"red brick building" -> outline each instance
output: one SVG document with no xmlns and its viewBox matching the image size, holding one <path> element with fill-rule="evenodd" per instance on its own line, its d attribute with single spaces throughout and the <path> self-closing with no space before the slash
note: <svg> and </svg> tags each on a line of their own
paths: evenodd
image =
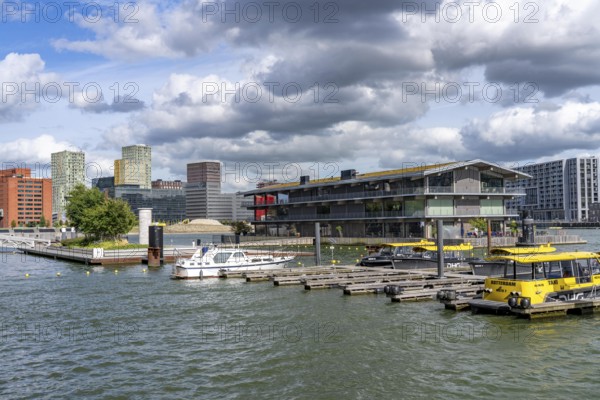
<svg viewBox="0 0 600 400">
<path fill-rule="evenodd" d="M 48 178 L 32 178 L 30 168 L 12 168 L 10 169 L 0 170 L 0 209 L 3 209 L 4 217 L 0 222 L 0 227 L 6 228 L 11 226 L 12 220 L 19 226 L 24 226 L 31 222 L 38 223 L 43 214 L 46 221 L 52 221 L 52 180 Z"/>
</svg>

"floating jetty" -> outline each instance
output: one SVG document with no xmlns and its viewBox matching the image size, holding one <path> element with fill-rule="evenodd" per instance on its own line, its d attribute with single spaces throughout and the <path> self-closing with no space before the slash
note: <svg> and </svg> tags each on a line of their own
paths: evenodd
<svg viewBox="0 0 600 400">
<path fill-rule="evenodd" d="M 146 248 L 109 250 L 99 249 L 74 248 L 47 246 L 38 246 L 31 248 L 18 248 L 16 249 L 28 255 L 71 261 L 81 263 L 88 265 L 121 265 L 147 263 L 147 257 L 148 251 Z M 163 251 L 163 258 L 164 262 L 173 262 L 179 257 L 188 257 L 192 255 L 196 249 L 192 248 L 180 248 L 176 249 L 172 248 L 165 248 Z"/>
<path fill-rule="evenodd" d="M 26 247 L 16 247 L 16 250 L 28 255 L 71 261 L 89 265 L 113 265 L 144 264 L 148 262 L 148 248 L 138 248 L 111 250 L 84 248 L 74 248 L 36 245 L 32 248 Z M 167 248 L 163 248 L 163 254 L 162 261 L 165 263 L 171 263 L 175 262 L 177 258 L 191 257 L 197 249 L 196 247 L 176 248 Z M 276 251 L 276 255 L 293 254 L 299 254 L 296 252 Z M 261 254 L 261 250 L 257 249 L 248 252 L 247 254 L 252 255 Z M 314 253 L 302 253 L 302 255 L 311 255 Z"/>
<path fill-rule="evenodd" d="M 393 288 L 388 296 L 392 302 L 400 302 L 430 300 L 435 299 L 438 291 L 443 288 L 473 295 L 482 290 L 485 277 L 466 274 L 457 269 L 445 273 L 445 278 L 437 279 L 437 271 L 429 270 L 397 270 L 386 268 L 347 266 L 329 266 L 325 267 L 294 267 L 290 268 L 254 271 L 221 271 L 219 277 L 227 279 L 235 278 L 244 279 L 248 282 L 259 282 L 272 281 L 274 286 L 303 286 L 305 290 L 341 289 L 344 295 L 387 294 L 386 288 Z"/>
<path fill-rule="evenodd" d="M 516 307 L 511 307 L 507 304 L 479 299 L 474 299 L 469 302 L 470 309 L 474 314 L 483 313 L 490 313 L 498 315 L 513 315 L 522 318 L 531 319 L 535 319 L 569 315 L 570 314 L 578 315 L 589 314 L 600 311 L 600 298 L 588 299 L 550 302 L 534 304 L 526 308 Z"/>
</svg>

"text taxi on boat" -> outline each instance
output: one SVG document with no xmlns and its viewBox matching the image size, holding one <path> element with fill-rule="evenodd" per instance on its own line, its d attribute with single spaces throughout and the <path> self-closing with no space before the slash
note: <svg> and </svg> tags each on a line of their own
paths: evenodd
<svg viewBox="0 0 600 400">
<path fill-rule="evenodd" d="M 515 307 L 528 308 L 536 304 L 550 302 L 567 301 L 596 298 L 600 295 L 597 291 L 597 287 L 600 286 L 600 254 L 593 252 L 559 252 L 561 253 L 507 255 L 492 257 L 491 260 L 508 262 L 509 266 L 505 277 L 486 277 L 483 295 L 483 300 L 490 302 L 497 302 L 506 304 L 511 308 Z M 517 272 L 527 267 L 529 271 L 528 276 Z"/>
</svg>

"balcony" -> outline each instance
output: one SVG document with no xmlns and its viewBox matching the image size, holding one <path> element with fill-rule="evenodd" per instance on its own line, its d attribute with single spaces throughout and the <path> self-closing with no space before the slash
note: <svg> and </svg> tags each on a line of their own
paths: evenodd
<svg viewBox="0 0 600 400">
<path fill-rule="evenodd" d="M 392 211 L 386 212 L 372 212 L 350 213 L 317 214 L 304 214 L 294 215 L 268 216 L 263 220 L 252 220 L 255 222 L 266 222 L 271 221 L 275 222 L 296 221 L 311 221 L 334 220 L 353 220 L 376 219 L 405 218 L 420 218 L 424 217 L 423 211 L 415 211 L 411 213 Z"/>
<path fill-rule="evenodd" d="M 466 210 L 453 210 L 452 213 L 431 213 L 420 210 L 416 210 L 412 212 L 392 211 L 371 212 L 349 213 L 317 214 L 282 215 L 278 216 L 267 216 L 262 220 L 253 219 L 251 222 L 276 222 L 299 221 L 320 221 L 341 220 L 345 221 L 375 219 L 405 219 L 424 218 L 447 217 L 484 217 L 495 216 L 499 217 L 518 216 L 518 211 L 513 209 L 499 210 L 489 210 L 470 209 Z"/>
<path fill-rule="evenodd" d="M 523 189 L 517 188 L 507 188 L 503 187 L 499 188 L 494 187 L 482 188 L 480 193 L 467 193 L 456 191 L 451 186 L 441 186 L 439 187 L 424 187 L 406 188 L 387 191 L 380 190 L 378 191 L 370 191 L 354 192 L 335 194 L 330 194 L 311 196 L 296 197 L 284 200 L 282 199 L 275 203 L 271 204 L 256 204 L 252 201 L 245 201 L 241 203 L 245 207 L 257 207 L 272 206 L 280 204 L 291 204 L 347 200 L 355 200 L 371 198 L 397 197 L 404 196 L 450 194 L 465 194 L 469 195 L 488 194 L 498 194 L 525 195 Z"/>
</svg>

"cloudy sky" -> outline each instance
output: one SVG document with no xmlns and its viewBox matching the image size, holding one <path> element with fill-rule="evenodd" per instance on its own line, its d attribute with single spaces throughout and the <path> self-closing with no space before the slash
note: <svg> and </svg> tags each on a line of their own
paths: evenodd
<svg viewBox="0 0 600 400">
<path fill-rule="evenodd" d="M 595 17 L 600 15 L 600 3 L 592 0 L 564 1 L 396 1 L 384 0 L 304 1 L 160 1 L 110 2 L 2 2 L 0 32 L 0 135 L 0 158 L 5 166 L 26 165 L 42 176 L 52 152 L 75 148 L 85 151 L 89 178 L 112 175 L 112 161 L 120 156 L 120 146 L 143 143 L 153 147 L 153 179 L 185 179 L 186 163 L 204 160 L 221 160 L 226 171 L 225 186 L 231 190 L 251 189 L 260 178 L 296 180 L 301 173 L 325 178 L 350 168 L 365 172 L 416 164 L 480 158 L 515 167 L 529 162 L 600 153 L 600 36 Z"/>
</svg>

